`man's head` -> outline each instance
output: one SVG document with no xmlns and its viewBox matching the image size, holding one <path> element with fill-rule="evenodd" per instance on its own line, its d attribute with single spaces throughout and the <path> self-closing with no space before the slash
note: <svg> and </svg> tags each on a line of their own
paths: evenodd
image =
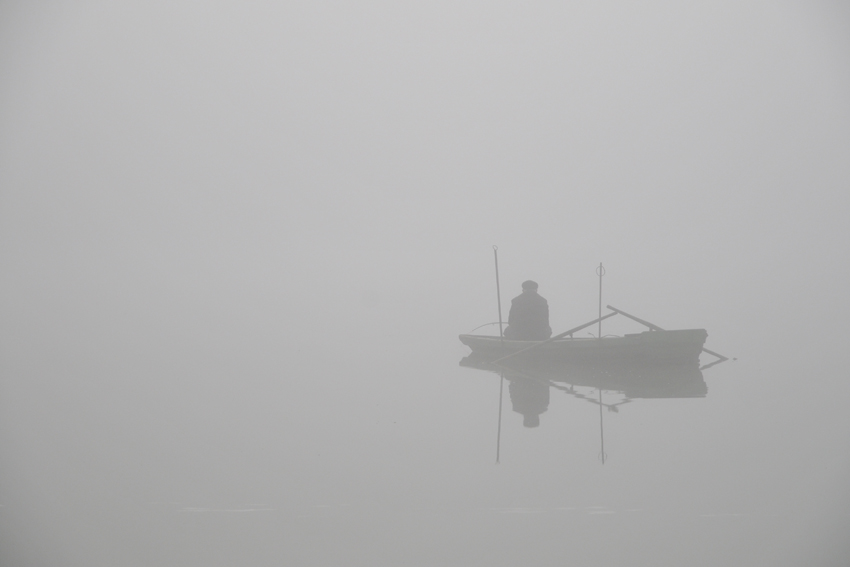
<svg viewBox="0 0 850 567">
<path fill-rule="evenodd" d="M 532 280 L 528 280 L 522 283 L 522 289 L 524 292 L 527 291 L 531 291 L 536 292 L 538 288 L 538 284 Z"/>
</svg>

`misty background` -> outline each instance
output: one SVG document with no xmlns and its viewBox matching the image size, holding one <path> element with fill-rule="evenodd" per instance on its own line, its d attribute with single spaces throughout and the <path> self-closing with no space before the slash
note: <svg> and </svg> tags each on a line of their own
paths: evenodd
<svg viewBox="0 0 850 567">
<path fill-rule="evenodd" d="M 846 347 L 850 274 L 847 183 L 850 165 L 850 9 L 840 2 L 433 2 L 423 6 L 375 2 L 181 2 L 0 2 L 0 564 L 5 565 L 610 565 L 846 565 L 850 519 Z M 600 464 L 597 409 L 555 393 L 538 429 L 527 430 L 504 403 L 501 465 L 494 465 L 499 377 L 456 366 L 467 351 L 456 336 L 497 318 L 492 245 L 499 247 L 503 312 L 524 279 L 538 280 L 556 333 L 596 317 L 599 262 L 606 266 L 602 300 L 667 328 L 706 328 L 709 348 L 736 358 L 706 371 L 706 399 L 638 401 L 606 417 L 607 464 Z M 611 322 L 610 332 L 637 332 L 640 327 Z"/>
</svg>

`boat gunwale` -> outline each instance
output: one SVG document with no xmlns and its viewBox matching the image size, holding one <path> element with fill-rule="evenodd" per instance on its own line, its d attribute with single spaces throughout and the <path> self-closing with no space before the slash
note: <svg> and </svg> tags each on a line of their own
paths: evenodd
<svg viewBox="0 0 850 567">
<path fill-rule="evenodd" d="M 552 344 L 569 343 L 578 341 L 581 342 L 625 340 L 638 341 L 646 337 L 657 337 L 664 336 L 669 337 L 676 335 L 682 337 L 702 332 L 703 336 L 703 343 L 707 335 L 706 329 L 676 329 L 678 330 L 650 331 L 620 335 L 610 335 L 601 337 L 564 337 L 555 339 L 525 340 L 509 339 L 492 335 L 459 334 L 459 338 L 465 345 L 464 338 L 480 341 L 484 344 L 484 341 L 506 346 L 513 345 L 531 345 L 543 343 Z"/>
</svg>

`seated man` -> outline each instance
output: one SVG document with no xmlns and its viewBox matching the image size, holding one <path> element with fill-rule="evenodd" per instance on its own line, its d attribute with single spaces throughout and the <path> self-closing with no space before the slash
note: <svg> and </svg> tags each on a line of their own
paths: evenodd
<svg viewBox="0 0 850 567">
<path fill-rule="evenodd" d="M 530 280 L 522 283 L 522 294 L 513 299 L 509 315 L 508 327 L 504 331 L 504 338 L 518 340 L 544 340 L 551 337 L 552 331 L 549 322 L 548 302 L 537 293 L 538 284 Z"/>
</svg>

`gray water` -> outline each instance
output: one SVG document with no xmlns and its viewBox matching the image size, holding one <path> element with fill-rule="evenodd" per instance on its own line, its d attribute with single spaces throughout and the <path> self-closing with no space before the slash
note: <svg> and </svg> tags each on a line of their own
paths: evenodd
<svg viewBox="0 0 850 567">
<path fill-rule="evenodd" d="M 850 468 L 846 334 L 850 272 L 846 218 L 850 139 L 847 12 L 828 2 L 762 4 L 757 2 L 516 4 L 440 3 L 415 8 L 384 5 L 298 4 L 93 3 L 39 8 L 10 1 L 0 6 L 0 479 L 0 564 L 4 566 L 419 565 L 846 565 L 850 559 Z M 707 396 L 693 399 L 636 399 L 602 412 L 605 462 L 601 462 L 600 406 L 553 388 L 538 428 L 524 428 L 505 383 L 499 424 L 500 376 L 458 365 L 468 351 L 456 336 L 497 318 L 493 246 L 498 244 L 503 311 L 529 277 L 539 282 L 556 333 L 597 317 L 597 265 L 604 261 L 603 301 L 669 329 L 706 328 L 709 348 L 733 359 L 704 370 Z M 639 333 L 640 325 L 616 318 L 603 324 L 605 334 Z M 623 394 L 605 390 L 603 403 L 620 404 Z"/>
</svg>

